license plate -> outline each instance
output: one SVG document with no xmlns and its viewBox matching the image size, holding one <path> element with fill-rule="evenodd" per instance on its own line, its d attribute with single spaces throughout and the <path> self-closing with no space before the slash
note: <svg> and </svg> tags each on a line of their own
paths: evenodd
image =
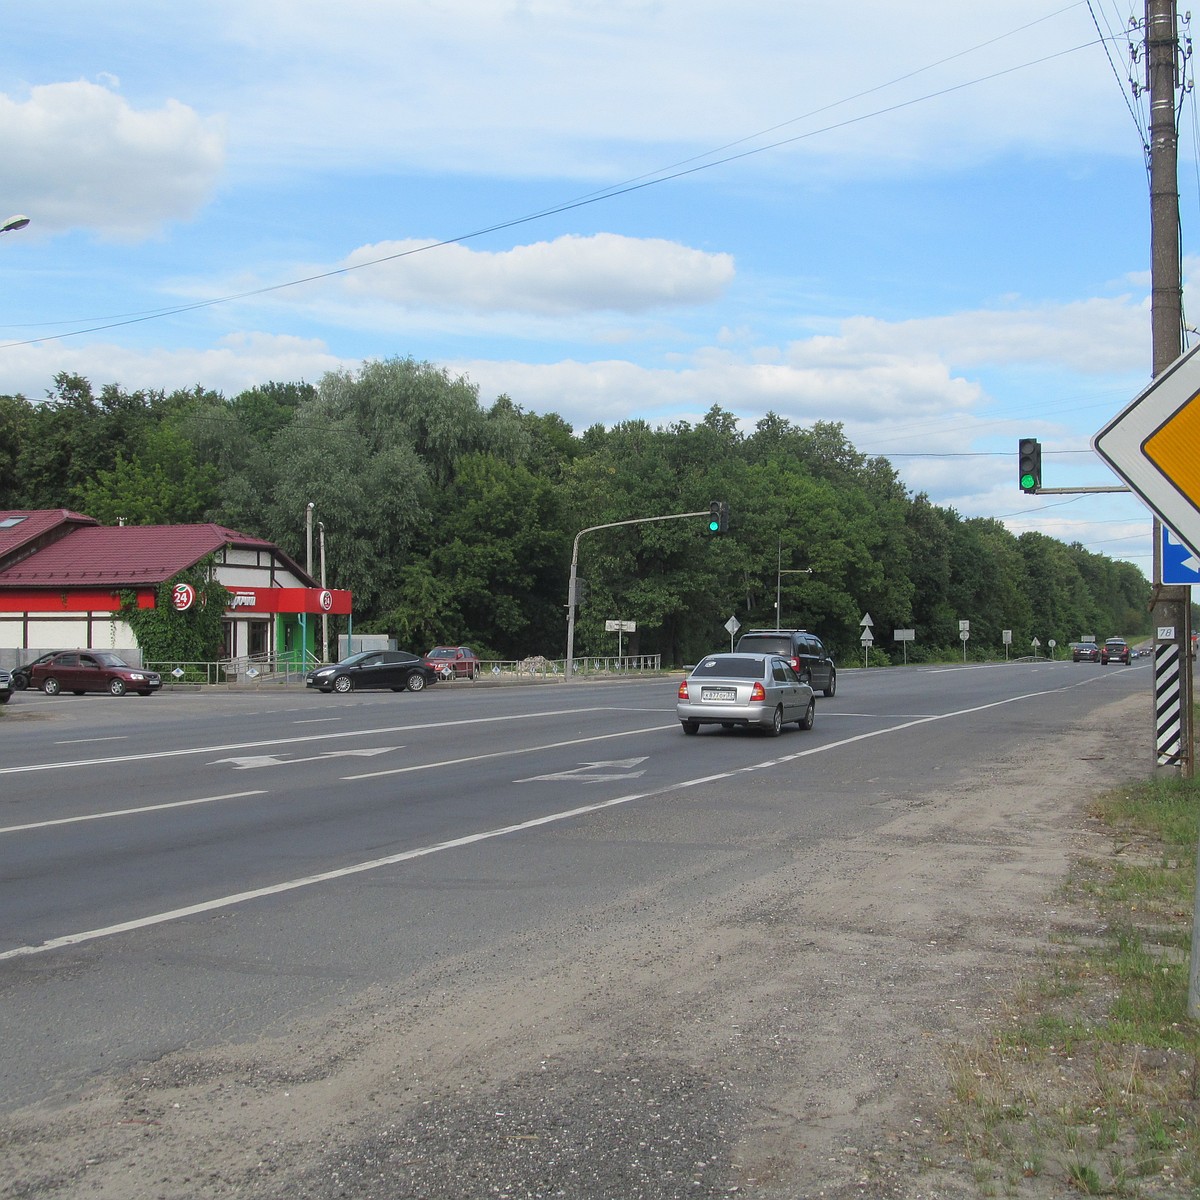
<svg viewBox="0 0 1200 1200">
<path fill-rule="evenodd" d="M 702 699 L 708 701 L 732 701 L 736 699 L 736 690 L 724 688 L 706 688 L 702 690 Z"/>
</svg>

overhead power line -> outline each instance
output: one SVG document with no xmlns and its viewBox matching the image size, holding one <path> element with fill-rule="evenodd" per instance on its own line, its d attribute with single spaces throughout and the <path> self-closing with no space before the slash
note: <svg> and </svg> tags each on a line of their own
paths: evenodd
<svg viewBox="0 0 1200 1200">
<path fill-rule="evenodd" d="M 0 350 L 61 340 L 211 308 L 349 274 L 444 247 L 462 243 L 693 175 L 900 111 L 1092 48 L 1097 43 L 1090 41 L 978 77 L 811 130 L 699 163 L 694 160 L 516 218 L 503 220 L 460 235 L 449 237 L 358 263 L 329 269 L 291 280 L 183 304 L 121 316 L 63 332 L 1 343 Z M 765 132 L 770 132 L 806 118 L 800 117 Z M 885 84 L 857 95 L 867 95 L 891 84 Z M 921 72 L 915 71 L 892 82 L 899 82 Z M 980 48 L 1001 39 L 996 38 L 980 44 Z M 964 51 L 941 62 L 949 61 L 970 51 Z M 817 111 L 827 111 L 833 104 Z"/>
</svg>

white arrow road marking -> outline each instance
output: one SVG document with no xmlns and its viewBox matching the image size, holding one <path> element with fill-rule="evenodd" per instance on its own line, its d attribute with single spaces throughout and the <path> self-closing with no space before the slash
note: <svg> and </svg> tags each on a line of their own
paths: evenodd
<svg viewBox="0 0 1200 1200">
<path fill-rule="evenodd" d="M 632 768 L 647 760 L 644 756 L 620 760 L 609 760 L 585 763 L 574 769 L 515 780 L 518 783 L 536 781 L 565 780 L 576 780 L 586 782 L 598 782 L 637 778 L 644 774 L 644 771 L 633 771 Z M 590 769 L 607 767 L 621 768 L 617 773 L 595 771 Z"/>
<path fill-rule="evenodd" d="M 257 756 L 235 757 L 216 760 L 208 765 L 232 764 L 236 770 L 275 766 L 292 765 L 348 757 L 368 757 L 382 754 L 401 747 L 383 747 L 379 748 L 338 750 L 311 757 L 298 759 L 289 759 L 272 756 Z"/>
</svg>

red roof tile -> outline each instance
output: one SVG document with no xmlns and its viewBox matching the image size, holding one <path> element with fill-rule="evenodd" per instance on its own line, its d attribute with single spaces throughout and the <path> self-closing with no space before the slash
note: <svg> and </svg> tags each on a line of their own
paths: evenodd
<svg viewBox="0 0 1200 1200">
<path fill-rule="evenodd" d="M 213 524 L 162 526 L 85 526 L 75 529 L 44 548 L 0 571 L 0 587 L 130 586 L 159 584 L 225 546 L 269 550 L 305 579 L 305 573 L 271 543 Z"/>
<path fill-rule="evenodd" d="M 0 563 L 28 544 L 56 531 L 59 536 L 66 533 L 70 528 L 82 525 L 94 526 L 99 523 L 89 516 L 62 509 L 47 510 L 0 510 Z"/>
</svg>

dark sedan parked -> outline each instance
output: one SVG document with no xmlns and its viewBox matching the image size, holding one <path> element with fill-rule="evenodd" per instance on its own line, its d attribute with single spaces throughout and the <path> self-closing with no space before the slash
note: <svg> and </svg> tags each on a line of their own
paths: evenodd
<svg viewBox="0 0 1200 1200">
<path fill-rule="evenodd" d="M 102 651 L 66 651 L 56 653 L 34 667 L 31 674 L 31 686 L 39 687 L 48 695 L 55 695 L 63 691 L 70 691 L 79 696 L 87 692 L 107 692 L 115 696 L 124 695 L 128 690 L 146 696 L 161 688 L 161 677 L 158 673 L 132 667 L 115 653 Z"/>
<path fill-rule="evenodd" d="M 382 689 L 420 691 L 437 681 L 438 675 L 424 659 L 408 652 L 372 650 L 355 653 L 338 663 L 314 669 L 306 677 L 306 686 L 326 693 L 333 692 L 343 693 L 363 689 Z"/>
</svg>

